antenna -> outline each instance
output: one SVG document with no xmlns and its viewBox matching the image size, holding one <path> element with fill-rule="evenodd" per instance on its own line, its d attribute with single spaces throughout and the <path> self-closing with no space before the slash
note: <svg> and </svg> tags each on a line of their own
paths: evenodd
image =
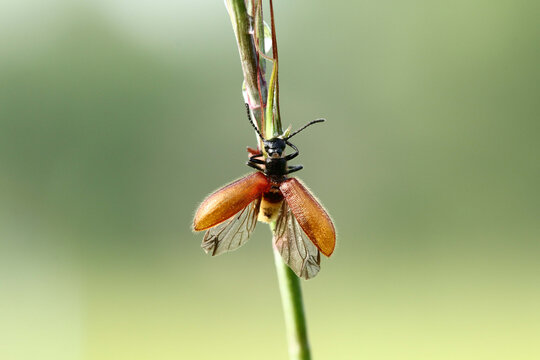
<svg viewBox="0 0 540 360">
<path fill-rule="evenodd" d="M 250 123 L 256 132 L 259 136 L 262 141 L 266 141 L 265 140 L 264 138 L 257 127 L 253 121 L 251 117 L 250 108 L 248 103 L 245 103 L 246 108 L 247 112 L 247 115 Z"/>
<path fill-rule="evenodd" d="M 327 119 L 317 119 L 310 122 L 304 126 L 287 137 L 286 136 L 285 140 L 291 139 L 290 138 L 297 134 L 311 125 L 322 122 L 325 122 L 326 120 Z"/>
</svg>

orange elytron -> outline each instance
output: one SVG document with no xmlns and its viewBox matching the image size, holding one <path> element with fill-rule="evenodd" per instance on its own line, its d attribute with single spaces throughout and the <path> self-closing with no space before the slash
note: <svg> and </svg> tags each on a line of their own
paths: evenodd
<svg viewBox="0 0 540 360">
<path fill-rule="evenodd" d="M 257 220 L 269 223 L 276 222 L 273 241 L 274 246 L 280 253 L 286 264 L 300 277 L 307 279 L 314 277 L 320 269 L 320 253 L 328 257 L 334 252 L 336 238 L 336 232 L 331 219 L 323 207 L 304 185 L 298 179 L 286 177 L 291 173 L 302 169 L 302 165 L 288 166 L 287 162 L 297 156 L 299 152 L 295 145 L 289 142 L 290 138 L 312 124 L 324 121 L 324 119 L 314 120 L 290 135 L 276 137 L 269 140 L 265 140 L 251 119 L 248 107 L 248 117 L 253 127 L 263 142 L 267 156 L 263 158 L 263 153 L 252 153 L 247 164 L 258 171 L 242 178 L 220 189 L 207 197 L 199 207 L 194 218 L 193 227 L 195 231 L 206 231 L 202 244 L 203 249 L 212 256 L 237 249 L 247 241 L 255 227 Z M 284 154 L 287 145 L 295 151 L 288 155 Z"/>
</svg>

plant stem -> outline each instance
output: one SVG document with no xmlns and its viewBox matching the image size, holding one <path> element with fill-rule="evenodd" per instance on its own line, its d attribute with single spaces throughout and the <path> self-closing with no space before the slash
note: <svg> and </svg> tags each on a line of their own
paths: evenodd
<svg viewBox="0 0 540 360">
<path fill-rule="evenodd" d="M 274 249 L 274 256 L 284 312 L 289 349 L 289 358 L 292 360 L 310 360 L 311 356 L 307 333 L 306 320 L 303 305 L 301 288 L 299 279 L 296 275 L 284 262 L 279 252 Z"/>
<path fill-rule="evenodd" d="M 276 117 L 271 116 L 275 105 L 279 109 L 279 104 L 274 104 L 274 93 L 277 89 L 277 61 L 273 62 L 272 77 L 270 93 L 264 78 L 264 59 L 258 55 L 250 27 L 254 26 L 259 30 L 260 38 L 259 48 L 264 49 L 264 42 L 262 18 L 255 19 L 260 23 L 250 24 L 250 17 L 247 12 L 245 0 L 226 0 L 226 6 L 229 13 L 235 34 L 239 51 L 244 78 L 244 82 L 250 102 L 253 114 L 268 138 L 282 133 L 281 123 L 278 109 Z M 311 360 L 310 351 L 307 335 L 306 319 L 304 313 L 300 281 L 296 275 L 284 262 L 279 252 L 274 249 L 274 254 L 285 319 L 289 349 L 290 360 Z M 269 116 L 265 117 L 265 124 L 262 123 L 263 108 L 260 104 L 266 104 L 268 99 Z M 272 28 L 273 46 L 277 43 L 275 36 L 275 27 L 272 20 Z M 273 54 L 277 59 L 277 49 L 273 48 Z M 275 223 L 270 224 L 273 233 L 275 227 Z M 261 63 L 257 66 L 258 59 Z"/>
<path fill-rule="evenodd" d="M 258 97 L 257 86 L 257 73 L 256 50 L 254 45 L 252 36 L 249 31 L 250 29 L 250 20 L 244 0 L 226 0 L 226 6 L 229 13 L 237 41 L 242 68 L 245 82 L 251 100 L 255 101 Z"/>
</svg>

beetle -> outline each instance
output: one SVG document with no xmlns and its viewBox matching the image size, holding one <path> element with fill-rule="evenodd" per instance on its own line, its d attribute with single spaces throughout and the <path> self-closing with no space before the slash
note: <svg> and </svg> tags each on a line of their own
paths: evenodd
<svg viewBox="0 0 540 360">
<path fill-rule="evenodd" d="M 206 231 L 201 247 L 212 256 L 237 249 L 248 240 L 255 227 L 257 221 L 276 224 L 273 239 L 273 244 L 289 267 L 300 277 L 307 279 L 314 277 L 320 269 L 320 252 L 328 257 L 334 252 L 336 238 L 336 232 L 332 221 L 325 209 L 305 185 L 297 179 L 288 175 L 303 169 L 302 165 L 288 165 L 288 162 L 299 155 L 299 149 L 288 140 L 312 124 L 326 121 L 322 119 L 313 120 L 290 135 L 282 135 L 269 139 L 265 139 L 251 118 L 248 104 L 246 104 L 248 119 L 263 143 L 266 156 L 261 152 L 247 148 L 250 155 L 247 165 L 257 171 L 235 181 L 209 195 L 201 204 L 196 212 L 193 222 L 193 231 Z M 287 146 L 295 151 L 289 154 L 285 153 Z"/>
</svg>

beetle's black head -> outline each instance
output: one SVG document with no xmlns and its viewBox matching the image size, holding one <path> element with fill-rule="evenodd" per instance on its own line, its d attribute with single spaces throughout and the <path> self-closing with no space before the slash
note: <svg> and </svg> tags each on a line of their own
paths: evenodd
<svg viewBox="0 0 540 360">
<path fill-rule="evenodd" d="M 264 144 L 265 150 L 267 153 L 269 157 L 276 158 L 282 157 L 282 155 L 286 147 L 286 143 L 284 139 L 278 138 L 274 138 L 269 140 L 264 140 Z"/>
<path fill-rule="evenodd" d="M 298 149 L 288 142 L 289 139 L 297 134 L 309 126 L 313 124 L 326 121 L 323 119 L 318 119 L 310 122 L 298 130 L 291 134 L 288 134 L 289 130 L 286 131 L 286 134 L 282 134 L 281 137 L 277 137 L 267 140 L 265 140 L 259 129 L 253 121 L 251 117 L 250 106 L 246 103 L 246 107 L 248 119 L 250 123 L 256 132 L 259 137 L 263 142 L 264 146 L 266 152 L 270 158 L 281 158 L 286 148 L 287 144 L 293 147 L 296 151 L 295 156 L 298 154 Z"/>
</svg>

